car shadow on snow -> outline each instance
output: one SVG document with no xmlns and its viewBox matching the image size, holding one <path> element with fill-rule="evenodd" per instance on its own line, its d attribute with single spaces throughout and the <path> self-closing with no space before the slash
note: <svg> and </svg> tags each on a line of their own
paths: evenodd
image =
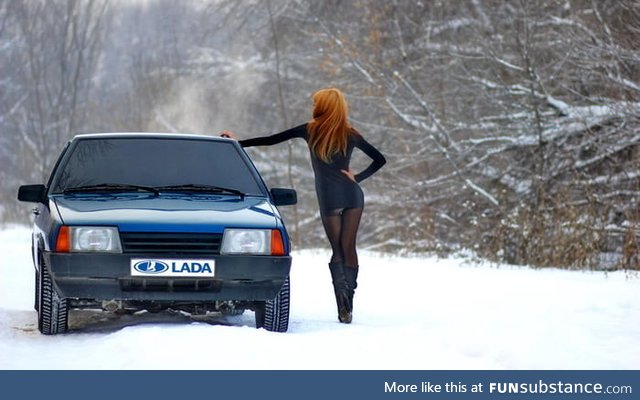
<svg viewBox="0 0 640 400">
<path fill-rule="evenodd" d="M 249 311 L 242 315 L 236 316 L 226 316 L 219 313 L 209 313 L 205 315 L 191 315 L 184 312 L 169 310 L 157 312 L 142 311 L 131 314 L 120 314 L 107 312 L 99 310 L 69 310 L 69 329 L 66 334 L 99 333 L 108 333 L 117 331 L 127 327 L 149 325 L 187 325 L 193 323 L 203 323 L 215 326 L 225 326 L 234 327 L 255 326 L 253 313 Z"/>
</svg>

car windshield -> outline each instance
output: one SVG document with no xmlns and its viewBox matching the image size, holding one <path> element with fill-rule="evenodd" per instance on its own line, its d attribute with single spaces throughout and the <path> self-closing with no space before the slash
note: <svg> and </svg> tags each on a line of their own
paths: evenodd
<svg viewBox="0 0 640 400">
<path fill-rule="evenodd" d="M 153 188 L 170 188 L 175 191 L 182 186 L 185 191 L 194 192 L 188 188 L 214 187 L 228 189 L 232 191 L 216 190 L 217 193 L 229 193 L 236 192 L 249 195 L 262 195 L 263 193 L 255 171 L 231 142 L 182 138 L 95 138 L 79 140 L 58 172 L 52 183 L 52 193 L 72 192 L 77 188 L 102 187 L 106 185 L 135 186 Z"/>
</svg>

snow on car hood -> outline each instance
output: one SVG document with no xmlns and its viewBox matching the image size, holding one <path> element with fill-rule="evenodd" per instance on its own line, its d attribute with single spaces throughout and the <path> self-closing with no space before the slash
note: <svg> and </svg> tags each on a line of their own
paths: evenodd
<svg viewBox="0 0 640 400">
<path fill-rule="evenodd" d="M 198 232 L 221 233 L 225 227 L 250 228 L 274 228 L 278 217 L 274 208 L 263 197 L 247 197 L 242 200 L 236 196 L 163 194 L 159 196 L 143 194 L 99 194 L 73 194 L 75 195 L 56 196 L 52 198 L 64 224 L 73 225 L 95 225 L 118 226 L 120 231 L 169 232 Z"/>
</svg>

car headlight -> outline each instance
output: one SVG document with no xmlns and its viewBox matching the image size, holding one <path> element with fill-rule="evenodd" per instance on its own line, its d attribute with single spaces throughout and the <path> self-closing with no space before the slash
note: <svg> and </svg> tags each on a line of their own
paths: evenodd
<svg viewBox="0 0 640 400">
<path fill-rule="evenodd" d="M 221 254 L 242 254 L 265 255 L 284 255 L 284 245 L 280 231 L 276 229 L 225 229 L 221 247 Z"/>
<path fill-rule="evenodd" d="M 121 253 L 122 250 L 118 231 L 116 227 L 76 227 L 62 226 L 59 231 L 56 246 L 56 251 L 61 252 L 100 252 Z"/>
</svg>

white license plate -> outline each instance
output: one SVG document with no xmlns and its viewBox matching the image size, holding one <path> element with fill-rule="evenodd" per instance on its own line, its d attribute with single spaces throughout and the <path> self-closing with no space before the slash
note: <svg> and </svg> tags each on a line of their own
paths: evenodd
<svg viewBox="0 0 640 400">
<path fill-rule="evenodd" d="M 215 274 L 215 260 L 211 259 L 166 259 L 146 258 L 144 259 L 131 259 L 130 264 L 130 270 L 131 276 L 156 277 L 213 277 Z"/>
</svg>

